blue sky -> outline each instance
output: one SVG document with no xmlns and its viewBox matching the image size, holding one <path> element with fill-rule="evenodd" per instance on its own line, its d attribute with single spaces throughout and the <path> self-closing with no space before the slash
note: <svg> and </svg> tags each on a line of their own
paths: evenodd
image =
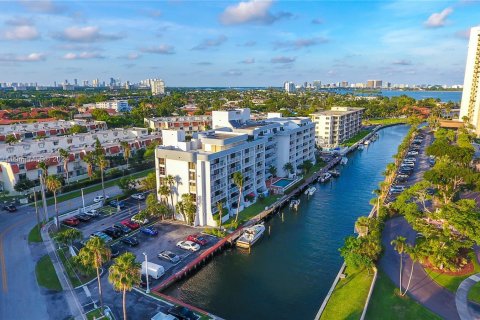
<svg viewBox="0 0 480 320">
<path fill-rule="evenodd" d="M 91 80 L 95 78 L 106 80 L 112 77 L 134 82 L 148 78 L 163 78 L 168 86 L 280 86 L 287 80 L 299 83 L 316 80 L 327 82 L 345 81 L 364 82 L 368 79 L 380 79 L 394 83 L 461 84 L 463 80 L 469 28 L 480 24 L 480 0 L 441 1 L 274 1 L 270 0 L 222 1 L 69 1 L 21 0 L 13 2 L 0 1 L 0 82 L 25 81 L 47 84 L 66 79 Z"/>
</svg>

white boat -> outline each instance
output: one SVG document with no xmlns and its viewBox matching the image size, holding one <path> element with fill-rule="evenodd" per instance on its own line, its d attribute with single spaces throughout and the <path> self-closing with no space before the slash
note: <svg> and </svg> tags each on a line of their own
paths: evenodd
<svg viewBox="0 0 480 320">
<path fill-rule="evenodd" d="M 340 164 L 345 165 L 348 163 L 348 158 L 346 157 L 342 157 L 341 162 L 340 160 Z"/>
<path fill-rule="evenodd" d="M 298 209 L 298 207 L 300 204 L 300 200 L 298 199 L 294 199 L 290 201 L 290 203 L 289 207 L 294 209 Z"/>
<path fill-rule="evenodd" d="M 364 145 L 369 145 L 370 141 L 370 139 L 369 141 L 368 139 L 364 141 Z"/>
<path fill-rule="evenodd" d="M 265 231 L 265 226 L 262 224 L 258 224 L 251 227 L 245 228 L 244 232 L 243 233 L 236 242 L 236 245 L 241 248 L 250 248 L 261 237 Z"/>
<path fill-rule="evenodd" d="M 310 196 L 314 194 L 316 190 L 316 188 L 312 186 L 308 188 L 304 193 L 306 195 Z"/>
<path fill-rule="evenodd" d="M 322 183 L 327 182 L 332 176 L 332 174 L 328 172 L 326 172 L 319 177 L 319 181 Z"/>
<path fill-rule="evenodd" d="M 340 171 L 336 169 L 332 169 L 334 170 L 329 170 L 328 173 L 329 173 L 334 177 L 339 177 L 340 175 Z"/>
<path fill-rule="evenodd" d="M 361 143 L 359 146 L 358 144 L 358 149 L 361 150 L 365 149 L 364 148 L 364 147 Z"/>
</svg>

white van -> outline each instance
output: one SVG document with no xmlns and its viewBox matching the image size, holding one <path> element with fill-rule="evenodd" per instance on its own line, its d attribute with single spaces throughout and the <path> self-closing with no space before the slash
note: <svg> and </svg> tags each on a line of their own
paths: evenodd
<svg viewBox="0 0 480 320">
<path fill-rule="evenodd" d="M 148 262 L 147 269 L 145 266 L 145 261 L 142 262 L 141 274 L 144 275 L 145 275 L 147 271 L 148 275 L 155 279 L 159 279 L 165 272 L 164 267 L 160 265 L 154 263 Z"/>
</svg>

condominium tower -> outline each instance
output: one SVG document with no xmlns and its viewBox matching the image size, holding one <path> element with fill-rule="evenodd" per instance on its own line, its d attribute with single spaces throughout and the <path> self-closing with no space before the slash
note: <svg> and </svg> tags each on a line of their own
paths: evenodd
<svg viewBox="0 0 480 320">
<path fill-rule="evenodd" d="M 469 121 L 475 128 L 475 132 L 477 136 L 480 136 L 480 27 L 471 28 L 466 65 L 463 90 L 460 113 L 460 120 L 463 120 L 464 117 L 468 117 Z"/>
</svg>

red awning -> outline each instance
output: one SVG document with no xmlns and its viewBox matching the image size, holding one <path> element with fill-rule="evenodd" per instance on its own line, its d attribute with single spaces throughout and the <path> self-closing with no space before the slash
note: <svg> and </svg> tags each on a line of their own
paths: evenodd
<svg viewBox="0 0 480 320">
<path fill-rule="evenodd" d="M 47 133 L 46 132 L 42 130 L 37 132 L 37 136 L 43 136 Z"/>
<path fill-rule="evenodd" d="M 14 174 L 19 173 L 20 169 L 19 171 L 19 166 L 16 164 L 12 164 L 11 167 Z"/>
<path fill-rule="evenodd" d="M 0 135 L 0 141 L 5 141 L 5 137 L 6 139 L 5 135 Z"/>
<path fill-rule="evenodd" d="M 110 152 L 111 154 L 115 154 L 120 152 L 120 147 L 118 146 L 112 146 L 114 147 L 110 147 Z"/>
<path fill-rule="evenodd" d="M 30 162 L 26 162 L 25 166 L 27 171 L 31 170 L 35 170 L 37 167 L 38 162 L 36 161 L 28 161 Z"/>
<path fill-rule="evenodd" d="M 57 157 L 53 157 L 51 158 L 50 158 L 45 161 L 47 165 L 47 166 L 56 165 L 58 164 L 58 159 Z"/>
<path fill-rule="evenodd" d="M 75 160 L 75 155 L 73 154 L 69 154 L 69 157 L 68 158 L 70 162 Z"/>
<path fill-rule="evenodd" d="M 56 135 L 57 133 L 57 129 L 51 129 L 50 131 L 50 135 Z"/>
</svg>

